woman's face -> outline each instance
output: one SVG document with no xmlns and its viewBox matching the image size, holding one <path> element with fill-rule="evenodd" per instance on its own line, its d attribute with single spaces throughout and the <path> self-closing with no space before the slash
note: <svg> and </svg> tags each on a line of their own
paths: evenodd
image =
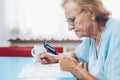
<svg viewBox="0 0 120 80">
<path fill-rule="evenodd" d="M 70 30 L 74 30 L 75 34 L 79 37 L 81 38 L 82 37 L 92 37 L 94 35 L 95 31 L 95 27 L 93 25 L 93 18 L 94 20 L 93 16 L 94 17 L 91 12 L 83 10 L 77 9 L 79 10 L 75 9 L 77 10 L 73 9 L 74 10 L 70 9 L 66 8 L 68 9 L 65 9 L 65 13 L 68 23 L 68 29 Z"/>
</svg>

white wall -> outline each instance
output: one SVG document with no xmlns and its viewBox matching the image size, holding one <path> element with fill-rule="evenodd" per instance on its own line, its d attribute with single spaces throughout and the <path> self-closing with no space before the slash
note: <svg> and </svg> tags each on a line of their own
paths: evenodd
<svg viewBox="0 0 120 80">
<path fill-rule="evenodd" d="M 4 19 L 4 0 L 0 0 L 0 46 L 10 46 L 10 42 L 9 42 L 5 39 L 6 37 L 7 31 L 6 33 L 6 28 L 4 22 L 5 24 Z"/>
<path fill-rule="evenodd" d="M 4 12 L 4 7 L 3 9 L 4 3 L 3 5 L 4 1 L 2 0 L 0 0 L 0 40 L 1 40 L 3 33 L 2 35 L 3 30 L 2 29 L 4 25 L 4 21 L 2 20 L 4 20 L 3 16 Z"/>
<path fill-rule="evenodd" d="M 120 5 L 120 1 L 118 0 L 102 0 L 105 6 L 112 14 L 111 16 L 115 18 L 119 18 L 120 20 L 120 10 L 119 9 Z"/>
</svg>

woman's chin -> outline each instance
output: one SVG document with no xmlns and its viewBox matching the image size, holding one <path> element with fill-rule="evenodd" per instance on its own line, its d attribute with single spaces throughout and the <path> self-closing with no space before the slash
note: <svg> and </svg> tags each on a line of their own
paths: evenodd
<svg viewBox="0 0 120 80">
<path fill-rule="evenodd" d="M 86 35 L 82 34 L 75 34 L 78 35 L 76 36 L 80 38 L 87 37 Z"/>
<path fill-rule="evenodd" d="M 76 36 L 80 38 L 85 37 L 85 33 L 79 32 L 80 31 L 76 32 L 75 31 Z"/>
<path fill-rule="evenodd" d="M 81 38 L 83 36 L 81 34 L 77 34 L 76 33 L 77 37 Z"/>
</svg>

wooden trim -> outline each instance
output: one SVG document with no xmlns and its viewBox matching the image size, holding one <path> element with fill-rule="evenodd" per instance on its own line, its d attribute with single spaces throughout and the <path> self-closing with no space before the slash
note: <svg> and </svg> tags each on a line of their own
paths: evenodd
<svg viewBox="0 0 120 80">
<path fill-rule="evenodd" d="M 18 39 L 14 40 L 10 39 L 9 41 L 13 43 L 17 43 L 26 42 L 43 42 L 45 40 L 38 40 L 40 39 L 32 40 L 34 39 L 28 40 L 22 40 Z M 51 39 L 52 40 L 47 40 L 47 42 L 82 42 L 82 40 L 68 40 L 70 39 L 64 40 L 65 39 L 61 40 L 57 40 Z"/>
</svg>

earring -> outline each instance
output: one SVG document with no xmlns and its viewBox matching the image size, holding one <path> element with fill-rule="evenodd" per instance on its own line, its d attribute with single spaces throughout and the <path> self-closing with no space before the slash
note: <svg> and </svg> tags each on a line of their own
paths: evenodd
<svg viewBox="0 0 120 80">
<path fill-rule="evenodd" d="M 94 27 L 95 23 L 94 20 L 92 20 L 92 24 Z"/>
</svg>

